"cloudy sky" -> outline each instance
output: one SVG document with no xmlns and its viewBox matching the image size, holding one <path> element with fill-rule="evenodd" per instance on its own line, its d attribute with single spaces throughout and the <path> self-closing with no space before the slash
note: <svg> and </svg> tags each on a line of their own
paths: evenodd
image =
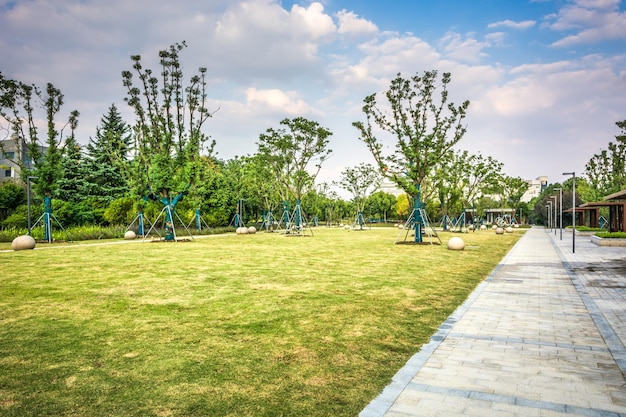
<svg viewBox="0 0 626 417">
<path fill-rule="evenodd" d="M 255 153 L 258 135 L 284 118 L 302 116 L 316 121 L 333 132 L 330 146 L 334 152 L 318 178 L 323 181 L 336 181 L 344 168 L 373 160 L 351 124 L 364 118 L 361 109 L 364 96 L 385 90 L 398 71 L 407 76 L 433 69 L 452 73 L 451 94 L 454 101 L 471 100 L 466 135 L 458 147 L 494 157 L 504 163 L 506 174 L 530 179 L 547 174 L 551 183 L 563 181 L 562 171 L 583 172 L 585 163 L 620 132 L 614 122 L 626 119 L 626 5 L 619 0 L 386 0 L 336 0 L 302 1 L 259 0 L 181 0 L 163 3 L 150 0 L 0 0 L 0 71 L 7 77 L 43 86 L 50 81 L 65 94 L 64 118 L 74 108 L 80 112 L 78 140 L 86 144 L 109 106 L 115 103 L 130 123 L 134 117 L 123 101 L 122 71 L 131 69 L 130 55 L 139 54 L 155 71 L 158 51 L 184 39 L 189 46 L 180 54 L 186 76 L 192 76 L 200 66 L 208 68 L 210 108 L 220 109 L 206 125 L 206 130 L 217 142 L 218 157 L 225 159 Z"/>
</svg>

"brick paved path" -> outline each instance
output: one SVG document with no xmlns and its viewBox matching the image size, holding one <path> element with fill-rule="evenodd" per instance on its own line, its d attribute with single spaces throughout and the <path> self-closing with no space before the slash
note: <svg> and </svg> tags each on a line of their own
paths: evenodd
<svg viewBox="0 0 626 417">
<path fill-rule="evenodd" d="M 591 243 L 589 237 L 576 236 L 576 253 L 572 254 L 572 232 L 563 232 L 563 241 L 559 240 L 559 235 L 542 228 L 532 228 L 520 240 L 492 273 L 440 328 L 427 344 L 396 374 L 389 386 L 360 413 L 361 417 L 456 416 L 626 416 L 626 248 L 599 247 Z"/>
</svg>

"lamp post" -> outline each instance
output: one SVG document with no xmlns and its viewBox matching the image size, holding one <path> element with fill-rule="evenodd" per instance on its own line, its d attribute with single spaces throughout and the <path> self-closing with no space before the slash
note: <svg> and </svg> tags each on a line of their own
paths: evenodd
<svg viewBox="0 0 626 417">
<path fill-rule="evenodd" d="M 575 172 L 566 172 L 562 174 L 565 175 L 571 175 L 573 180 L 572 187 L 572 233 L 573 231 L 572 237 L 573 235 L 572 244 L 572 253 L 575 253 L 575 240 L 576 226 L 575 195 L 575 187 L 576 179 Z"/>
<path fill-rule="evenodd" d="M 31 233 L 31 220 L 30 199 L 31 193 L 30 188 L 30 183 L 31 179 L 35 179 L 39 177 L 33 176 L 27 176 L 27 220 L 28 224 L 27 233 L 29 236 Z"/>
<path fill-rule="evenodd" d="M 560 207 L 559 214 L 559 229 L 560 239 L 562 242 L 562 229 L 563 225 L 562 224 L 562 211 L 563 213 L 562 198 L 563 194 L 562 192 L 562 188 L 555 188 L 554 191 L 559 191 L 559 209 Z"/>
<path fill-rule="evenodd" d="M 552 203 L 551 201 L 547 201 L 546 207 L 547 211 L 547 222 L 548 230 L 552 231 L 551 230 L 551 227 L 552 221 L 551 217 L 552 213 Z"/>
<path fill-rule="evenodd" d="M 550 199 L 554 199 L 554 215 L 553 217 L 554 233 L 556 237 L 557 219 L 557 196 L 550 196 Z"/>
</svg>

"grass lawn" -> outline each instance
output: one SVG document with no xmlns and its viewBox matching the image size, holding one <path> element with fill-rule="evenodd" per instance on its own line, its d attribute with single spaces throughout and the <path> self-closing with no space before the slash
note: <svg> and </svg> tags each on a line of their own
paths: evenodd
<svg viewBox="0 0 626 417">
<path fill-rule="evenodd" d="M 38 243 L 39 250 L 0 253 L 0 416 L 354 416 L 388 384 L 391 378 L 508 252 L 521 233 L 497 235 L 491 230 L 460 235 L 469 247 L 460 252 L 446 250 L 445 243 L 452 234 L 442 234 L 443 246 L 393 245 L 398 229 L 386 228 L 363 231 L 317 228 L 313 237 L 288 237 L 282 234 L 222 235 L 175 243 L 130 242 L 126 244 L 53 246 Z"/>
</svg>

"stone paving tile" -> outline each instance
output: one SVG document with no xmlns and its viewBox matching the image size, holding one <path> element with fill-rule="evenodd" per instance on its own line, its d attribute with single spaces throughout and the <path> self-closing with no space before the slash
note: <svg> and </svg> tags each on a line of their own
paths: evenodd
<svg viewBox="0 0 626 417">
<path fill-rule="evenodd" d="M 577 253 L 568 252 L 567 233 L 562 241 L 540 228 L 532 228 L 513 248 L 495 271 L 446 322 L 431 340 L 410 362 L 410 374 L 401 370 L 390 386 L 361 413 L 361 417 L 458 416 L 556 416 L 573 415 L 596 416 L 626 416 L 626 348 L 626 248 L 601 248 L 577 238 Z"/>
</svg>

